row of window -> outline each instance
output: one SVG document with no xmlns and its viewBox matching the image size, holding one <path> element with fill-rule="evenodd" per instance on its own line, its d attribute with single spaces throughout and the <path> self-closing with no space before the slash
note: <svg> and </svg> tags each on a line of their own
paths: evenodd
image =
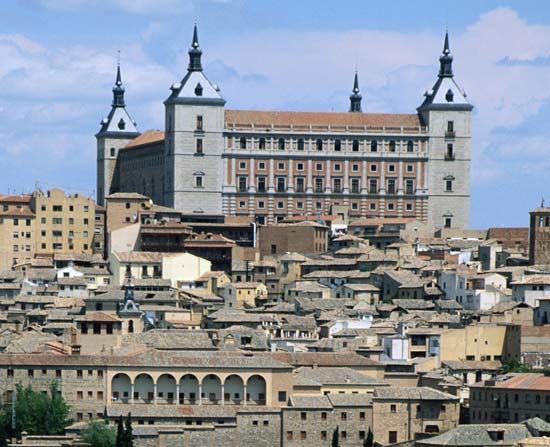
<svg viewBox="0 0 550 447">
<path fill-rule="evenodd" d="M 97 400 L 103 400 L 104 396 L 104 395 L 103 391 L 97 391 L 96 396 Z M 84 392 L 82 391 L 77 391 L 77 400 L 83 400 L 84 398 Z M 93 391 L 88 391 L 87 394 L 87 398 L 89 399 L 93 399 L 93 395 L 94 395 Z"/>
<path fill-rule="evenodd" d="M 315 177 L 313 180 L 313 193 L 325 193 L 327 186 L 325 177 Z M 398 183 L 396 178 L 388 178 L 386 181 L 386 194 L 398 194 Z M 349 192 L 355 194 L 361 193 L 361 177 L 349 178 L 350 182 Z M 276 179 L 275 192 L 287 192 L 287 177 L 279 175 Z M 331 186 L 333 193 L 343 193 L 343 177 L 333 177 Z M 379 194 L 379 178 L 368 178 L 368 194 Z M 247 176 L 239 176 L 237 180 L 237 188 L 238 192 L 248 192 L 249 187 Z M 261 193 L 267 192 L 267 177 L 256 177 L 256 192 Z M 295 192 L 300 193 L 306 192 L 306 177 L 295 177 Z M 404 184 L 404 193 L 410 195 L 415 194 L 415 179 L 405 179 Z M 202 187 L 202 176 L 197 176 L 196 179 L 201 178 L 200 185 Z M 450 189 L 452 192 L 452 181 L 449 181 Z"/>
<path fill-rule="evenodd" d="M 498 395 L 494 396 L 493 394 L 486 391 L 474 391 L 473 396 L 474 400 L 483 401 L 495 401 L 500 405 L 500 398 L 503 398 L 505 404 L 509 403 L 508 402 L 508 395 L 504 395 L 504 397 Z M 534 395 L 534 400 L 532 395 L 528 393 L 524 393 L 522 401 L 525 403 L 529 403 L 542 404 L 543 402 L 542 396 L 538 394 Z M 518 393 L 514 393 L 513 398 L 513 403 L 519 403 L 520 399 L 520 395 Z M 550 405 L 550 394 L 544 396 L 544 405 Z"/>
<path fill-rule="evenodd" d="M 392 173 L 397 172 L 397 164 L 387 164 L 387 172 Z M 332 169 L 336 172 L 342 172 L 343 165 L 337 162 L 333 164 Z M 282 161 L 277 163 L 277 170 L 282 171 L 286 171 L 286 162 Z M 296 171 L 304 171 L 306 165 L 302 162 L 295 163 Z M 360 164 L 354 162 L 351 166 L 351 172 L 360 172 Z M 315 171 L 320 172 L 324 171 L 324 163 L 315 163 Z M 404 170 L 408 173 L 414 173 L 414 164 L 407 164 Z M 369 166 L 369 172 L 378 172 L 378 164 L 371 163 Z M 241 170 L 247 170 L 247 161 L 240 161 L 238 168 Z M 266 162 L 258 162 L 258 170 L 262 171 L 266 169 Z"/>
<path fill-rule="evenodd" d="M 58 217 L 58 218 L 53 217 L 51 223 L 54 225 L 62 225 L 63 223 L 63 218 Z M 73 218 L 68 218 L 68 222 L 70 226 L 75 224 L 75 219 Z M 47 224 L 47 218 L 42 216 L 41 220 L 41 224 Z M 87 218 L 83 218 L 83 224 L 85 225 L 89 225 L 89 219 Z"/>
<path fill-rule="evenodd" d="M 52 211 L 55 212 L 63 212 L 63 205 L 53 205 L 52 207 Z M 83 205 L 82 210 L 83 208 L 83 212 L 88 212 L 91 210 L 90 209 L 89 205 Z M 74 212 L 75 208 L 74 205 L 69 205 L 68 208 L 69 212 Z M 47 211 L 47 205 L 43 204 L 41 206 L 41 211 Z"/>
<path fill-rule="evenodd" d="M 307 431 L 303 430 L 299 432 L 299 437 L 295 437 L 294 431 L 286 431 L 286 441 L 292 441 L 298 439 L 303 441 L 308 439 L 308 435 Z M 352 438 L 348 436 L 348 432 L 345 430 L 340 430 L 339 433 L 340 440 L 345 441 Z M 324 441 L 328 440 L 329 434 L 326 430 L 322 430 L 319 435 L 320 440 Z M 358 439 L 362 441 L 366 439 L 367 433 L 365 430 L 359 430 L 358 433 Z M 330 436 L 332 436 L 332 432 L 330 432 Z M 298 436 L 298 433 L 295 435 Z"/>
<path fill-rule="evenodd" d="M 42 376 L 46 376 L 49 370 L 45 368 L 39 370 L 31 369 L 27 369 L 27 377 L 35 377 L 35 371 L 40 371 Z M 62 378 L 62 370 L 56 368 L 55 372 L 56 378 Z M 14 369 L 10 368 L 7 371 L 7 377 L 14 377 Z M 77 378 L 82 378 L 84 374 L 84 370 L 76 370 Z M 94 370 L 89 369 L 86 374 L 90 377 L 94 377 Z M 97 378 L 103 378 L 103 370 L 97 370 Z"/>
<path fill-rule="evenodd" d="M 300 138 L 296 140 L 296 149 L 302 151 L 306 149 L 306 144 L 309 148 L 321 151 L 331 149 L 338 152 L 350 148 L 354 152 L 358 152 L 362 149 L 370 148 L 370 152 L 374 152 L 383 151 L 386 145 L 384 141 L 373 140 L 369 142 L 356 139 L 352 141 L 336 139 L 332 142 L 318 138 L 317 140 Z M 289 143 L 284 137 L 274 140 L 261 137 L 257 139 L 258 143 L 257 148 L 261 150 L 267 149 L 268 147 L 273 149 L 284 150 L 292 146 L 292 139 Z M 415 149 L 415 145 L 414 141 L 410 140 L 406 142 L 398 142 L 395 140 L 390 140 L 387 144 L 387 152 L 396 152 L 401 148 L 409 153 L 413 153 Z M 239 148 L 244 150 L 253 146 L 253 142 L 244 137 L 238 139 Z"/>
</svg>

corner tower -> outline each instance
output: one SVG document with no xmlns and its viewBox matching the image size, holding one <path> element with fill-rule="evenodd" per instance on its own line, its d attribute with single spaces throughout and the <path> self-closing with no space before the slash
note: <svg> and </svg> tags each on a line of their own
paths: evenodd
<svg viewBox="0 0 550 447">
<path fill-rule="evenodd" d="M 111 111 L 108 116 L 101 121 L 101 127 L 99 131 L 95 136 L 97 141 L 97 203 L 103 207 L 105 197 L 115 190 L 116 184 L 115 168 L 119 149 L 123 147 L 139 135 L 135 122 L 130 116 L 126 109 L 124 94 L 125 90 L 122 81 L 120 64 L 118 64 L 115 84 L 113 88 L 113 98 Z"/>
<path fill-rule="evenodd" d="M 224 126 L 225 102 L 218 89 L 204 74 L 202 64 L 202 51 L 199 44 L 197 28 L 195 24 L 191 47 L 189 51 L 189 62 L 187 73 L 181 82 L 174 84 L 171 88 L 171 94 L 165 102 L 165 170 L 164 174 L 165 188 L 164 204 L 173 207 L 187 214 L 222 214 L 223 164 L 222 156 L 224 147 Z"/>
<path fill-rule="evenodd" d="M 468 101 L 465 93 L 455 81 L 452 66 L 453 58 L 450 51 L 448 31 L 445 35 L 443 52 L 440 58 L 440 68 L 437 80 L 432 89 L 426 92 L 424 101 L 417 110 L 424 125 L 428 126 L 428 155 L 429 161 L 428 184 L 428 223 L 435 228 L 447 227 L 452 228 L 467 228 L 469 224 L 470 200 L 471 129 L 471 116 L 473 107 Z"/>
</svg>

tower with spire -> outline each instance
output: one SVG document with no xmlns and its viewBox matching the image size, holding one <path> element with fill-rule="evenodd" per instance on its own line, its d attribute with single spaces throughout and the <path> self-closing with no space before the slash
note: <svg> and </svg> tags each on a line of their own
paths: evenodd
<svg viewBox="0 0 550 447">
<path fill-rule="evenodd" d="M 360 93 L 359 85 L 358 76 L 357 70 L 356 70 L 354 79 L 354 83 L 352 93 L 350 96 L 350 107 L 349 112 L 362 112 L 361 102 L 362 100 L 362 96 Z"/>
<path fill-rule="evenodd" d="M 116 185 L 116 162 L 119 150 L 140 134 L 134 121 L 126 110 L 125 97 L 125 89 L 123 85 L 121 71 L 120 62 L 118 62 L 115 83 L 112 90 L 113 94 L 111 109 L 107 117 L 102 120 L 100 124 L 100 131 L 96 134 L 97 146 L 97 203 L 103 206 L 105 197 L 111 193 Z"/>
<path fill-rule="evenodd" d="M 428 210 L 428 220 L 434 223 L 436 227 L 469 228 L 470 190 L 471 136 L 471 118 L 473 107 L 469 102 L 465 93 L 456 82 L 453 71 L 453 58 L 450 48 L 448 30 L 445 34 L 442 54 L 439 59 L 440 66 L 437 79 L 433 87 L 425 93 L 424 101 L 417 109 L 423 125 L 427 126 L 429 137 L 426 142 L 430 168 L 428 178 L 429 197 Z"/>
<path fill-rule="evenodd" d="M 218 87 L 211 82 L 204 73 L 202 62 L 202 50 L 199 43 L 197 26 L 195 23 L 190 50 L 188 51 L 189 61 L 187 72 L 181 81 L 172 85 L 170 95 L 165 102 L 165 132 L 164 195 L 164 205 L 170 206 L 189 214 L 222 214 L 223 163 L 222 157 L 224 146 L 224 125 L 225 101 Z"/>
</svg>

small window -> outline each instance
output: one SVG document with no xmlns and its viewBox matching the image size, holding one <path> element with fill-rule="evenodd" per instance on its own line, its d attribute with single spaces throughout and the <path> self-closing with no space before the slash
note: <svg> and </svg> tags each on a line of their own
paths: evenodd
<svg viewBox="0 0 550 447">
<path fill-rule="evenodd" d="M 199 154 L 203 154 L 203 140 L 200 138 L 196 140 L 196 153 Z"/>
<path fill-rule="evenodd" d="M 279 138 L 278 143 L 278 149 L 280 150 L 284 150 L 285 148 L 285 140 L 283 138 Z"/>
<path fill-rule="evenodd" d="M 452 192 L 453 190 L 453 181 L 451 180 L 446 180 L 445 183 L 445 191 L 448 192 Z"/>
<path fill-rule="evenodd" d="M 247 142 L 245 137 L 241 137 L 240 140 L 240 149 L 246 149 L 247 145 Z"/>
<path fill-rule="evenodd" d="M 202 96 L 203 94 L 203 88 L 199 81 L 196 86 L 194 91 L 196 96 Z"/>
<path fill-rule="evenodd" d="M 378 168 L 379 167 L 375 164 L 370 164 L 370 172 L 377 172 Z"/>
<path fill-rule="evenodd" d="M 199 115 L 196 118 L 196 130 L 202 131 L 203 129 L 203 116 Z"/>
<path fill-rule="evenodd" d="M 297 144 L 297 150 L 304 150 L 304 140 L 302 139 L 298 139 Z"/>
<path fill-rule="evenodd" d="M 321 139 L 317 139 L 316 143 L 316 147 L 317 151 L 322 151 L 323 149 L 323 141 Z"/>
<path fill-rule="evenodd" d="M 413 141 L 409 140 L 407 143 L 407 152 L 411 153 L 414 152 L 414 145 Z"/>
<path fill-rule="evenodd" d="M 335 140 L 335 144 L 334 149 L 336 151 L 341 151 L 341 140 Z"/>
<path fill-rule="evenodd" d="M 111 147 L 110 150 L 110 155 L 111 157 L 115 157 L 116 153 L 116 149 L 113 147 Z"/>
<path fill-rule="evenodd" d="M 371 152 L 377 152 L 378 146 L 378 144 L 376 140 L 375 140 L 371 142 Z"/>
<path fill-rule="evenodd" d="M 198 188 L 202 188 L 203 186 L 203 177 L 201 176 L 196 176 L 195 179 L 196 184 L 194 185 Z"/>
<path fill-rule="evenodd" d="M 388 171 L 391 172 L 395 172 L 396 168 L 394 164 L 390 164 L 389 166 L 388 164 Z"/>
<path fill-rule="evenodd" d="M 259 149 L 263 149 L 262 150 L 266 148 L 266 142 L 265 137 L 264 139 L 263 137 L 259 139 L 259 144 L 258 142 Z"/>
<path fill-rule="evenodd" d="M 396 413 L 397 409 L 396 411 L 396 404 L 391 404 L 390 407 L 390 412 L 392 413 Z"/>
<path fill-rule="evenodd" d="M 284 391 L 279 391 L 278 394 L 278 402 L 286 402 L 287 400 L 287 393 Z"/>
<path fill-rule="evenodd" d="M 359 141 L 357 140 L 353 140 L 352 145 L 352 151 L 357 152 L 359 151 Z"/>
<path fill-rule="evenodd" d="M 452 218 L 450 217 L 446 217 L 444 220 L 444 227 L 447 228 L 451 228 L 452 226 Z"/>
<path fill-rule="evenodd" d="M 301 412 L 301 419 L 302 421 L 306 421 L 307 419 L 307 413 L 305 412 Z"/>
</svg>

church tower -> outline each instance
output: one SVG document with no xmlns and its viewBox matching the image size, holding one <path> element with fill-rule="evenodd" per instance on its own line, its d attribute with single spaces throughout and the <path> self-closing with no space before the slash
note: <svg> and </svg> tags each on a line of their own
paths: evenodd
<svg viewBox="0 0 550 447">
<path fill-rule="evenodd" d="M 118 64 L 115 84 L 113 88 L 113 100 L 111 110 L 108 116 L 101 121 L 101 126 L 100 131 L 96 134 L 97 146 L 97 203 L 103 207 L 105 197 L 111 193 L 116 185 L 116 178 L 115 171 L 117 158 L 119 149 L 123 147 L 139 135 L 136 125 L 126 110 L 125 99 L 124 97 L 125 91 L 122 80 L 120 64 Z"/>
<path fill-rule="evenodd" d="M 417 110 L 424 125 L 428 127 L 429 138 L 427 142 L 429 163 L 428 182 L 428 223 L 437 228 L 467 228 L 469 224 L 470 200 L 471 129 L 471 118 L 473 107 L 468 101 L 465 92 L 459 87 L 454 78 L 448 33 L 445 34 L 443 52 L 440 58 L 440 68 L 437 80 L 432 89 L 426 92 L 424 101 Z"/>
<path fill-rule="evenodd" d="M 171 94 L 165 102 L 165 169 L 164 173 L 165 189 L 165 205 L 175 208 L 187 214 L 222 214 L 223 163 L 222 157 L 224 146 L 224 127 L 225 101 L 221 95 L 218 87 L 211 83 L 204 73 L 202 65 L 202 51 L 199 44 L 197 27 L 195 24 L 189 56 L 189 63 L 186 75 L 182 81 L 171 86 Z"/>
</svg>

